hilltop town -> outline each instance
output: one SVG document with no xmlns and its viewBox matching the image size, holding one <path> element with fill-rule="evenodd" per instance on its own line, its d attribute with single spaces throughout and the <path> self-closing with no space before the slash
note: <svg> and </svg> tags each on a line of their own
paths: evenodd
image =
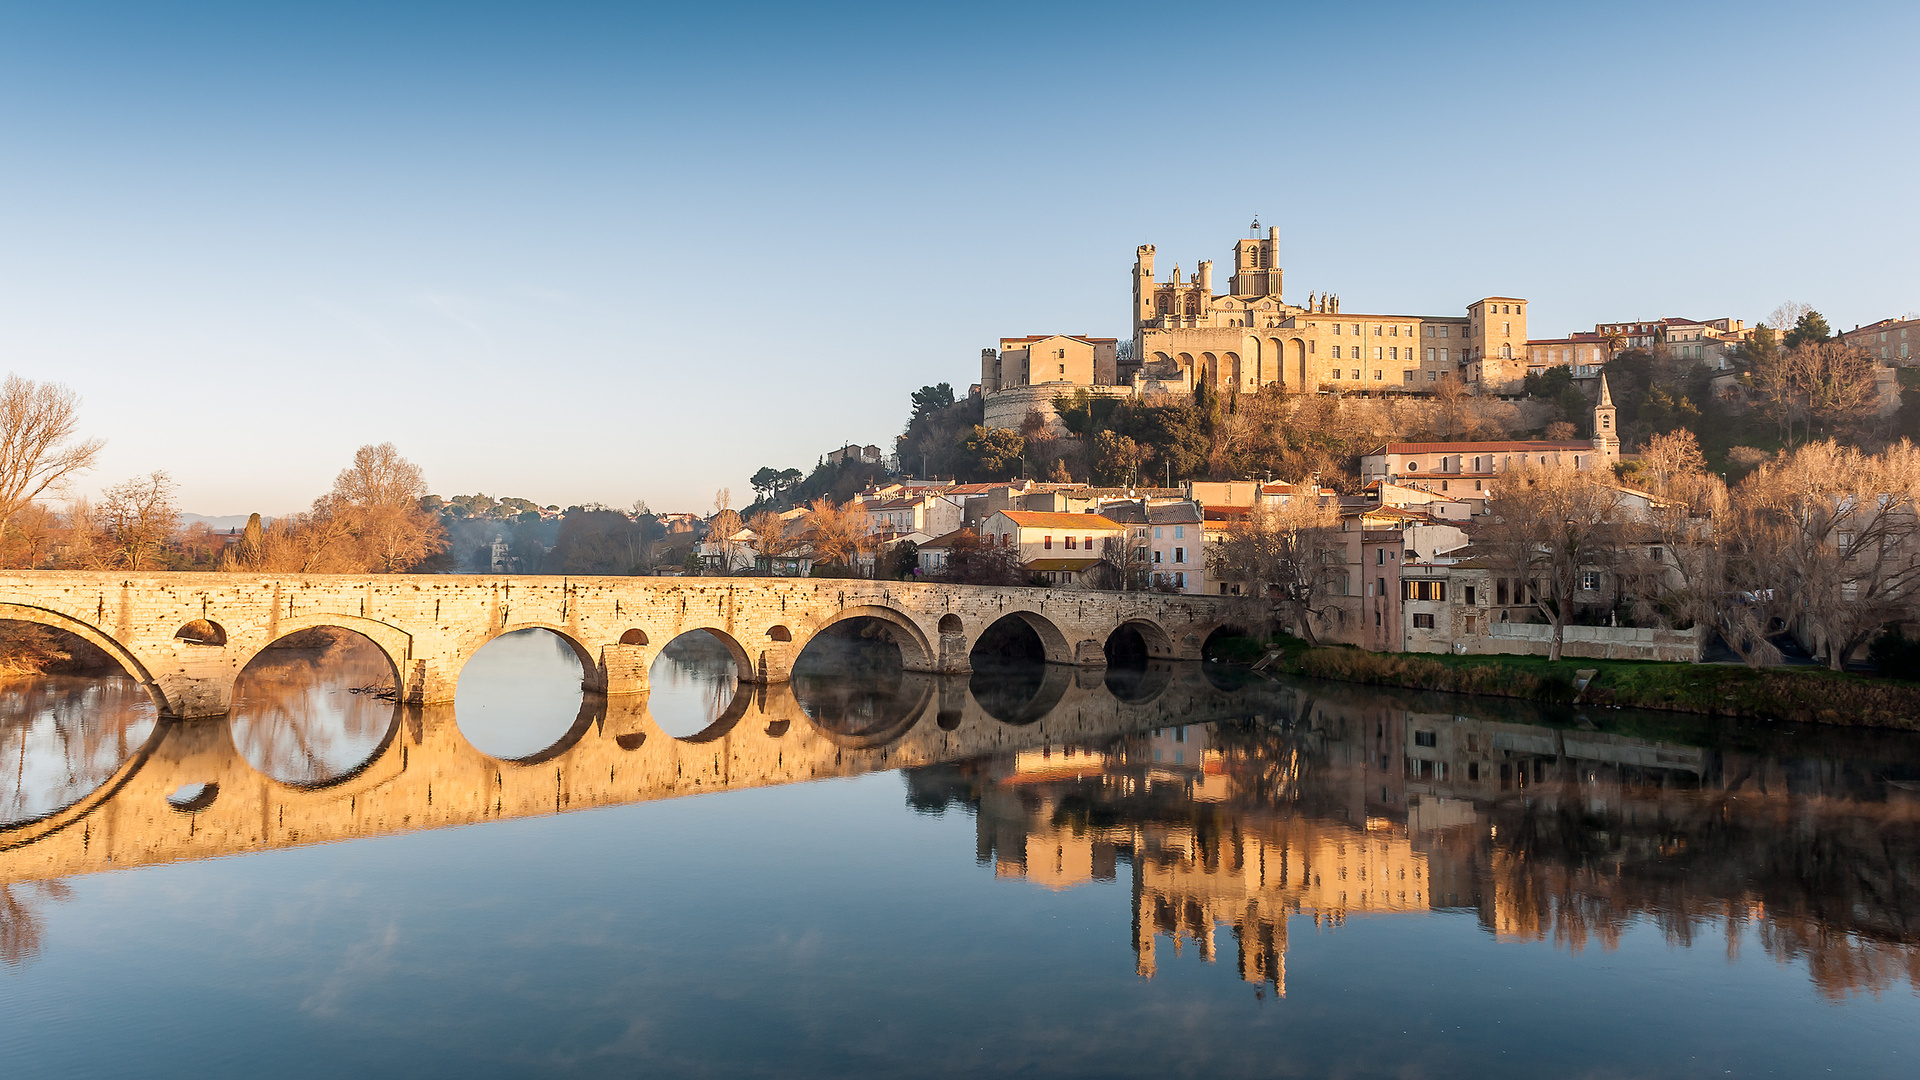
<svg viewBox="0 0 1920 1080">
<path fill-rule="evenodd" d="M 1023 333 L 981 351 L 978 382 L 958 396 L 947 383 L 921 388 L 893 453 L 852 445 L 825 456 L 810 474 L 762 469 L 747 513 L 722 519 L 694 550 L 702 572 L 877 575 L 1093 589 L 1146 589 L 1274 599 L 1290 633 L 1377 650 L 1695 660 L 1721 649 L 1756 665 L 1800 649 L 1839 668 L 1911 614 L 1903 600 L 1920 546 L 1913 500 L 1920 472 L 1907 438 L 1920 418 L 1911 376 L 1920 318 L 1892 318 L 1836 334 L 1806 305 L 1784 304 L 1765 321 L 1637 315 L 1549 338 L 1529 336 L 1526 298 L 1493 294 L 1467 300 L 1456 315 L 1354 313 L 1332 292 L 1285 299 L 1278 230 L 1257 224 L 1233 245 L 1224 292 L 1210 260 L 1160 274 L 1154 245 L 1138 246 L 1131 276 L 1132 337 Z M 1862 562 L 1864 538 L 1897 557 Z"/>
</svg>

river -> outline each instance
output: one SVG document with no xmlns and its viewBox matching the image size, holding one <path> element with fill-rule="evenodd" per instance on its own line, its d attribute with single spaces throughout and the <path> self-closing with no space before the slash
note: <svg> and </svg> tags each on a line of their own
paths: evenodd
<svg viewBox="0 0 1920 1080">
<path fill-rule="evenodd" d="M 1920 1071 L 1920 737 L 1615 710 L 1556 710 L 1503 701 L 1250 677 L 1214 664 L 1136 664 L 1094 673 L 981 655 L 971 678 L 905 674 L 883 626 L 856 624 L 811 644 L 788 686 L 741 687 L 724 649 L 688 638 L 661 656 L 644 698 L 583 696 L 574 653 L 540 630 L 499 638 L 468 665 L 451 708 L 403 709 L 376 692 L 393 678 L 382 656 L 353 635 L 265 654 L 244 672 L 230 720 L 173 723 L 123 676 L 49 676 L 0 686 L 0 1059 L 8 1076 L 665 1075 L 1568 1077 L 1911 1076 Z"/>
</svg>

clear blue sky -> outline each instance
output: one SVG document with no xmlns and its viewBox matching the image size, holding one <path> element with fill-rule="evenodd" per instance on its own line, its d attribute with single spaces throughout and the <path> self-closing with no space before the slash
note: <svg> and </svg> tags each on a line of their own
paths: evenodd
<svg viewBox="0 0 1920 1080">
<path fill-rule="evenodd" d="M 1782 300 L 1806 300 L 1844 327 L 1920 308 L 1920 85 L 1911 63 L 1920 5 L 1645 4 L 953 5 L 307 5 L 248 4 L 12 4 L 0 9 L 0 358 L 7 370 L 76 387 L 88 430 L 111 440 L 90 488 L 163 467 L 181 483 L 184 508 L 213 515 L 303 508 L 365 442 L 391 440 L 425 468 L 434 490 L 697 509 L 762 465 L 805 467 L 843 440 L 890 444 L 919 385 L 977 380 L 977 353 L 1001 336 L 1048 331 L 1126 335 L 1133 247 L 1155 242 L 1164 265 L 1222 258 L 1253 214 L 1282 229 L 1289 298 L 1331 288 L 1350 310 L 1452 314 L 1487 293 L 1529 296 L 1535 336 L 1661 313 L 1758 319 Z"/>
</svg>

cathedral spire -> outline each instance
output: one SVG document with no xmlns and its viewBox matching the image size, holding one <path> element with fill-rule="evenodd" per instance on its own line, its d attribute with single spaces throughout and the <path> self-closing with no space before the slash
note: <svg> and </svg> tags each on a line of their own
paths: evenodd
<svg viewBox="0 0 1920 1080">
<path fill-rule="evenodd" d="M 1600 381 L 1599 406 L 1609 408 L 1614 407 L 1604 370 L 1600 375 Z"/>
</svg>

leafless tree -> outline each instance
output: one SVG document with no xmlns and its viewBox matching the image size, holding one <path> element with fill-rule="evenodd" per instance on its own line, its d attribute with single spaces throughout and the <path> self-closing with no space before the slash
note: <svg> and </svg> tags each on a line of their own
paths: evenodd
<svg viewBox="0 0 1920 1080">
<path fill-rule="evenodd" d="M 362 560 L 370 569 L 388 573 L 402 572 L 427 556 L 446 548 L 447 542 L 437 516 L 424 511 L 419 502 L 428 492 L 422 469 L 401 456 L 391 442 L 359 447 L 352 466 L 338 474 L 333 492 L 333 509 L 351 518 L 351 525 L 363 551 Z"/>
<path fill-rule="evenodd" d="M 116 565 L 129 570 L 152 569 L 165 545 L 178 527 L 178 513 L 173 501 L 176 485 L 164 471 L 156 471 L 146 476 L 132 479 L 107 489 L 94 516 L 96 526 L 112 553 Z"/>
<path fill-rule="evenodd" d="M 48 494 L 59 490 L 77 473 L 92 467 L 105 441 L 100 439 L 74 441 L 78 397 L 64 385 L 37 382 L 9 374 L 0 386 L 0 537 L 4 534 L 21 508 Z"/>
<path fill-rule="evenodd" d="M 1257 503 L 1244 523 L 1228 530 L 1220 540 L 1208 546 L 1206 556 L 1211 574 L 1217 579 L 1239 587 L 1242 595 L 1251 598 L 1268 597 L 1277 603 L 1284 623 L 1297 628 L 1304 639 L 1317 644 L 1314 622 L 1327 623 L 1333 616 L 1331 600 L 1344 573 L 1346 546 L 1338 532 L 1338 511 L 1313 498 L 1296 496 L 1280 504 Z"/>
<path fill-rule="evenodd" d="M 1739 487 L 1734 501 L 1749 510 L 1744 554 L 1755 586 L 1780 598 L 1782 615 L 1802 628 L 1833 669 L 1842 670 L 1848 656 L 1878 633 L 1886 623 L 1912 614 L 1911 592 L 1920 582 L 1920 561 L 1914 557 L 1920 529 L 1915 513 L 1920 483 L 1920 450 L 1904 440 L 1881 455 L 1868 455 L 1830 440 L 1804 445 L 1787 458 L 1762 466 Z"/>
<path fill-rule="evenodd" d="M 1560 660 L 1581 572 L 1611 564 L 1616 553 L 1620 490 L 1599 482 L 1589 473 L 1567 468 L 1546 468 L 1529 465 L 1506 475 L 1489 505 L 1488 548 L 1499 565 L 1519 573 L 1531 586 L 1529 597 L 1553 627 L 1548 659 Z"/>
</svg>

